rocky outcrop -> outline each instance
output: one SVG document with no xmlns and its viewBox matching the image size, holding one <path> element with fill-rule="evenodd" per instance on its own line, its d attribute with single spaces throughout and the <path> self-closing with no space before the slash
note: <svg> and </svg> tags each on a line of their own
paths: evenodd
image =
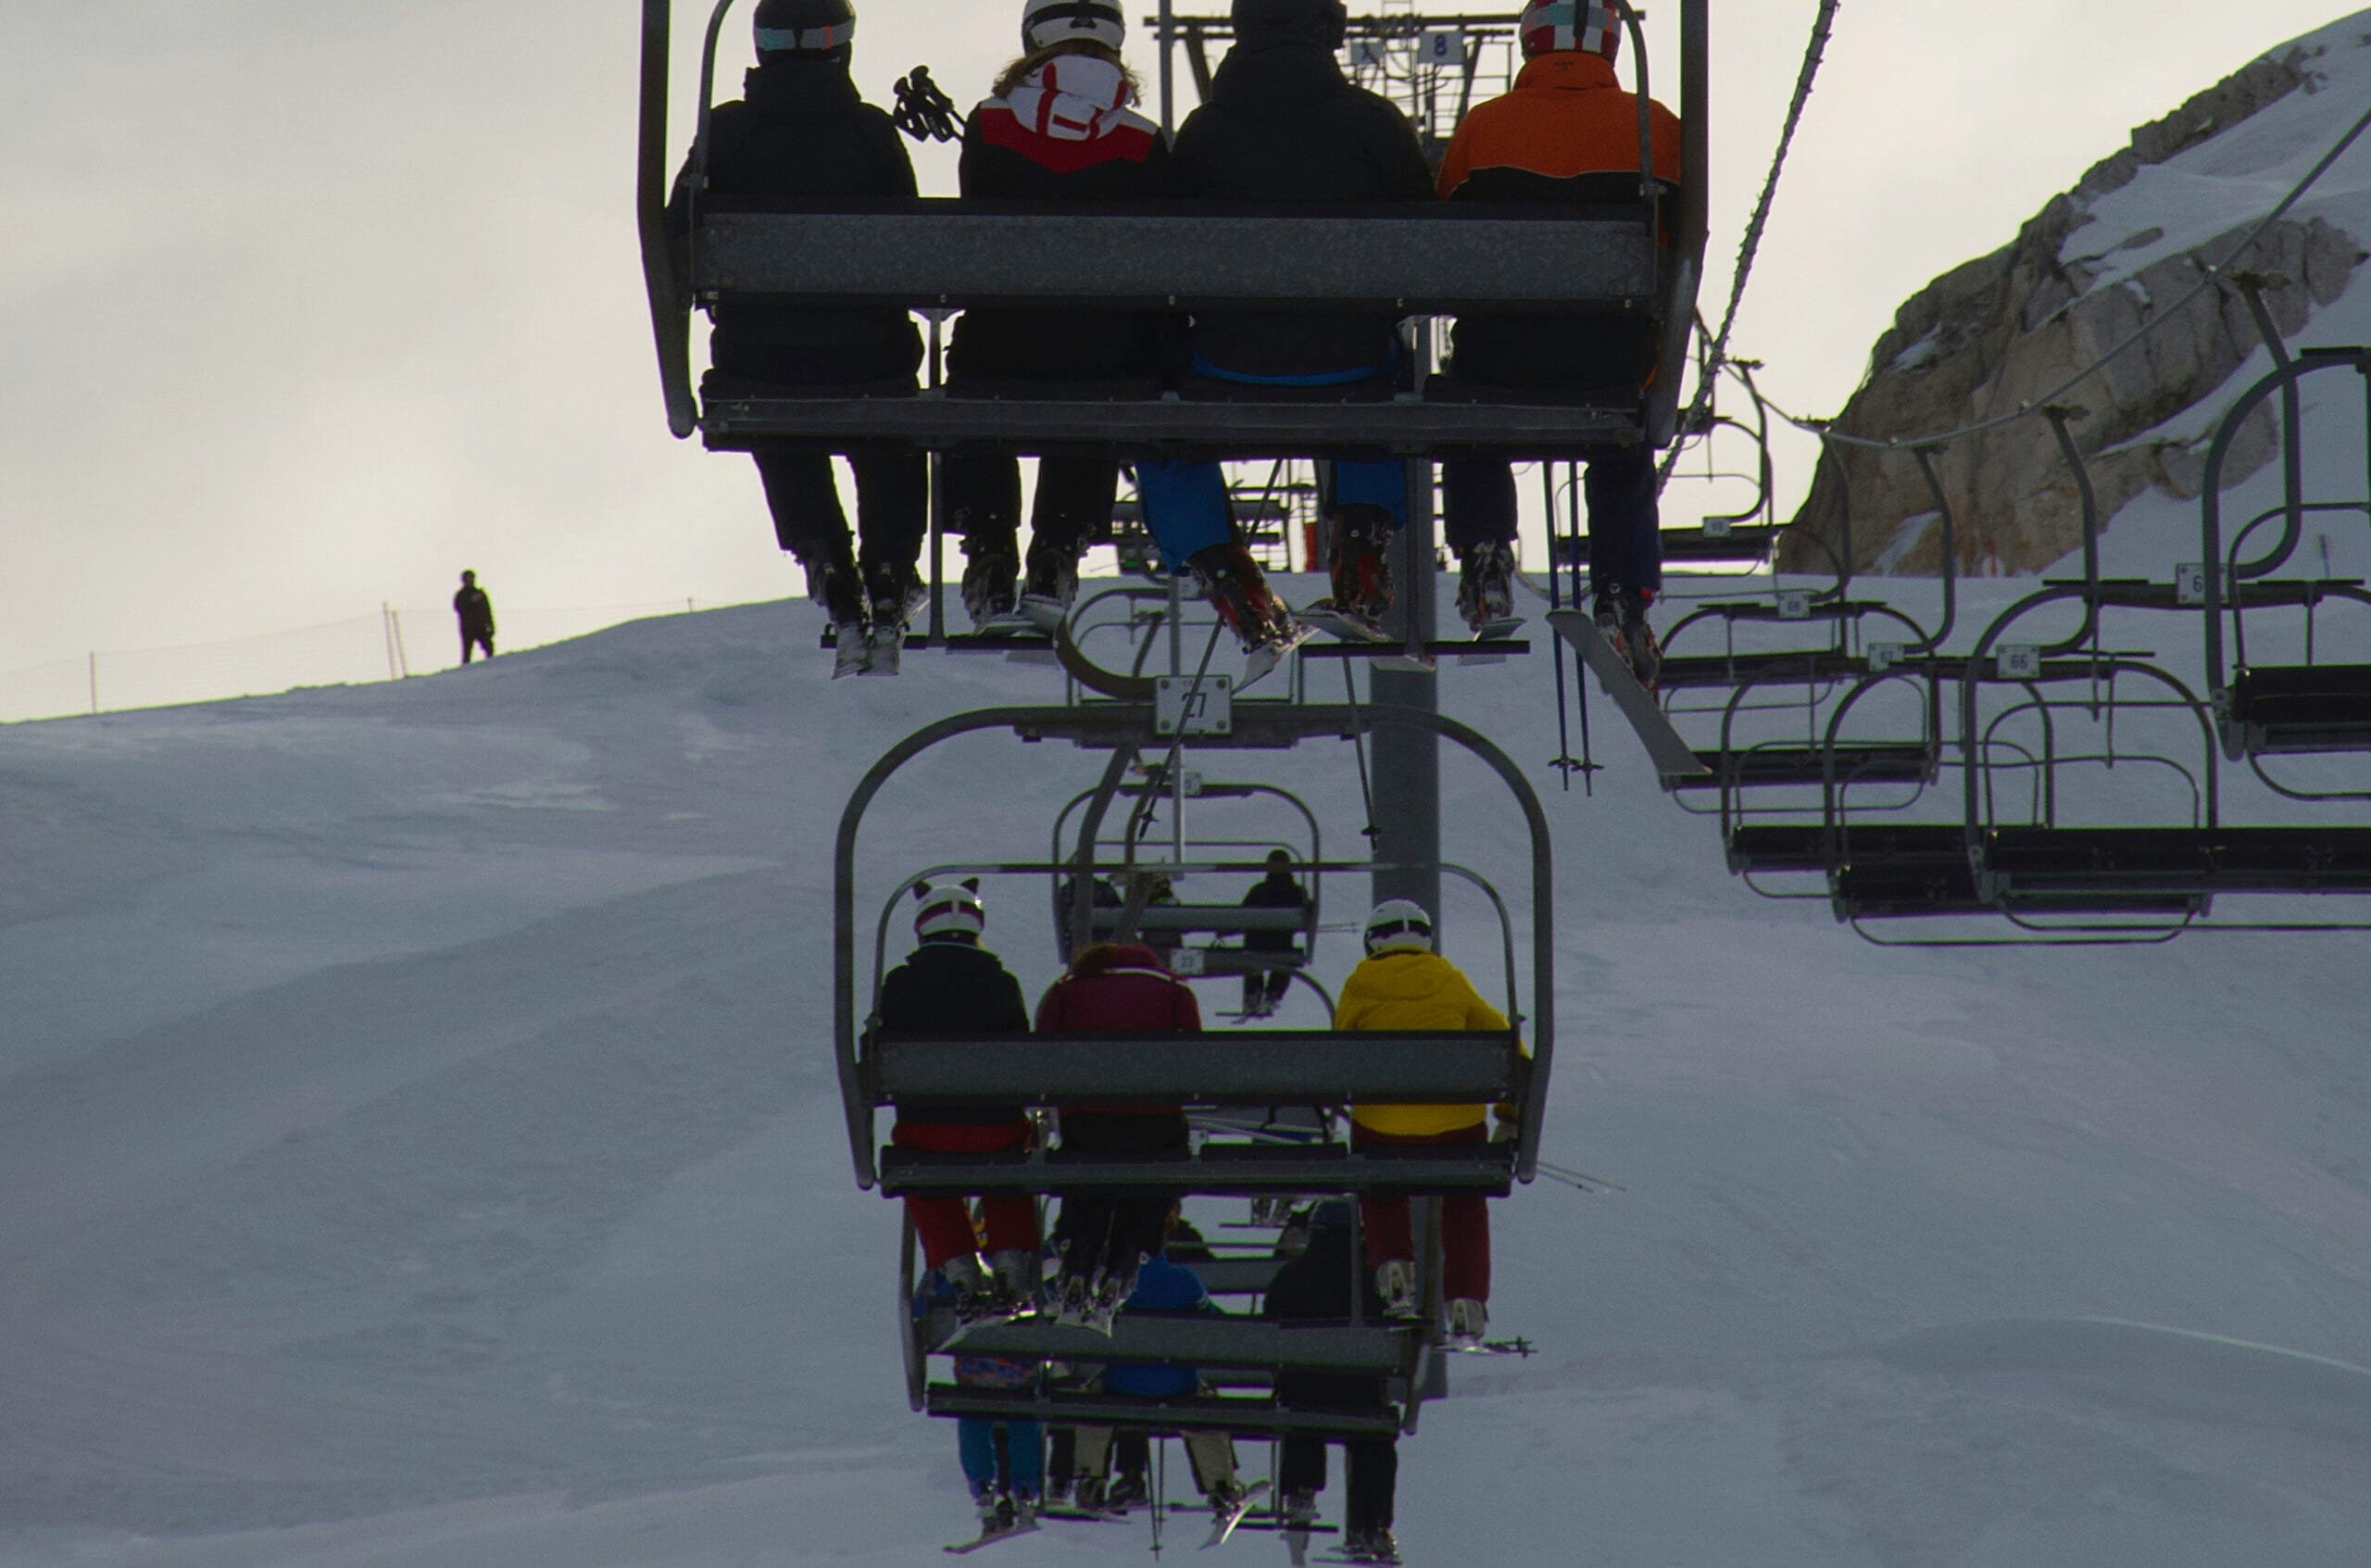
<svg viewBox="0 0 2371 1568">
<path fill-rule="evenodd" d="M 2013 245 L 1943 276 L 1904 306 L 1872 354 L 1872 370 L 1834 427 L 1871 440 L 1901 440 L 1972 425 L 2035 404 L 2147 324 L 2151 332 L 2063 400 L 2086 411 L 2071 431 L 2087 458 L 2104 519 L 2150 486 L 2193 497 L 2201 485 L 2205 444 L 2142 437 L 2221 388 L 2262 342 L 2243 296 L 2221 286 L 2182 304 L 2207 269 L 2231 260 L 2253 221 L 2132 272 L 2130 259 L 2164 243 L 2164 230 L 2079 237 L 2100 198 L 2313 84 L 2312 61 L 2302 53 L 2259 61 L 2149 127 L 2026 226 Z M 2076 482 L 2046 421 L 2029 419 L 1951 444 L 1936 465 L 1956 523 L 1962 570 L 2036 571 L 2080 546 L 2081 517 Z M 1828 571 L 1848 545 L 1856 571 L 1930 573 L 1939 569 L 1941 542 L 1931 492 L 1908 452 L 1877 453 L 1829 444 L 1780 557 L 1782 571 Z M 2271 279 L 2264 296 L 2284 334 L 2302 330 L 2314 307 L 2335 302 L 2366 257 L 2355 239 L 2325 220 L 2280 222 L 2244 260 L 2244 271 Z M 2233 483 L 2273 458 L 2277 436 L 2267 414 L 2234 450 L 2227 472 Z"/>
</svg>

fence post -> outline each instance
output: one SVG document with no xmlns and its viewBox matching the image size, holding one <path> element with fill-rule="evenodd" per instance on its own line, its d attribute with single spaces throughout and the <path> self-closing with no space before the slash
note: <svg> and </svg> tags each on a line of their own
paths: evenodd
<svg viewBox="0 0 2371 1568">
<path fill-rule="evenodd" d="M 388 625 L 391 633 L 395 664 L 398 671 L 398 679 L 408 679 L 408 656 L 405 649 L 400 621 L 400 612 L 390 608 L 388 612 Z"/>
<path fill-rule="evenodd" d="M 88 657 L 89 683 L 91 712 L 94 716 L 100 711 L 99 705 L 97 669 L 97 656 L 94 649 Z"/>
<path fill-rule="evenodd" d="M 395 646 L 395 637 L 391 622 L 392 609 L 387 600 L 382 603 L 382 627 L 390 682 L 399 678 Z"/>
</svg>

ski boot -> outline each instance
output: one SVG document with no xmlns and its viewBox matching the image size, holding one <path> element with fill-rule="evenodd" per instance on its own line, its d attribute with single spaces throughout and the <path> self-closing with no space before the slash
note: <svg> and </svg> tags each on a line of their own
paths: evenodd
<svg viewBox="0 0 2371 1568">
<path fill-rule="evenodd" d="M 1108 1336 L 1112 1333 L 1114 1322 L 1129 1296 L 1133 1294 L 1135 1280 L 1132 1273 L 1128 1275 L 1110 1274 L 1101 1279 L 1096 1286 L 1085 1325 Z"/>
<path fill-rule="evenodd" d="M 1018 556 L 1010 543 L 982 544 L 975 549 L 972 541 L 966 540 L 966 564 L 961 580 L 961 597 L 976 632 L 986 629 L 990 622 L 1013 616 L 1017 603 L 1016 584 L 1019 570 Z"/>
<path fill-rule="evenodd" d="M 998 1298 L 1015 1314 L 1033 1313 L 1038 1309 L 1042 1284 L 1040 1261 L 1035 1255 L 1024 1250 L 1008 1249 L 997 1252 L 990 1261 L 994 1288 Z"/>
<path fill-rule="evenodd" d="M 868 658 L 864 674 L 894 676 L 898 673 L 909 617 L 913 607 L 913 589 L 917 583 L 910 570 L 873 563 L 862 569 L 869 615 Z"/>
<path fill-rule="evenodd" d="M 1449 1335 L 1453 1343 L 1465 1347 L 1479 1346 L 1487 1336 L 1488 1317 L 1486 1304 L 1476 1298 L 1462 1298 L 1450 1300 L 1449 1312 Z"/>
<path fill-rule="evenodd" d="M 990 1486 L 984 1486 L 974 1491 L 974 1501 L 980 1537 L 985 1539 L 1006 1533 L 1012 1527 L 1009 1504 Z"/>
<path fill-rule="evenodd" d="M 1066 619 L 1077 590 L 1078 552 L 1033 541 L 1027 554 L 1019 608 L 1021 613 L 1050 633 Z"/>
<path fill-rule="evenodd" d="M 1375 1272 L 1375 1287 L 1383 1300 L 1385 1315 L 1397 1318 L 1413 1317 L 1418 1310 L 1418 1299 L 1412 1261 L 1402 1260 L 1390 1260 L 1378 1266 Z"/>
<path fill-rule="evenodd" d="M 1148 1499 L 1149 1494 L 1145 1475 L 1136 1474 L 1123 1474 L 1111 1479 L 1104 1490 L 1102 1507 L 1104 1512 L 1121 1515 Z"/>
<path fill-rule="evenodd" d="M 1655 596 L 1653 590 L 1633 590 L 1611 582 L 1598 589 L 1595 597 L 1594 619 L 1600 636 L 1627 662 L 1640 685 L 1651 693 L 1658 687 L 1661 658 L 1660 645 L 1647 614 Z"/>
<path fill-rule="evenodd" d="M 1104 1479 L 1082 1473 L 1072 1486 L 1072 1496 L 1077 1511 L 1088 1513 L 1099 1513 L 1108 1512 L 1107 1488 Z"/>
<path fill-rule="evenodd" d="M 1396 1565 L 1402 1562 L 1391 1531 L 1386 1526 L 1364 1531 L 1346 1532 L 1343 1541 L 1344 1555 L 1351 1562 L 1373 1564 Z"/>
<path fill-rule="evenodd" d="M 1246 672 L 1240 685 L 1246 688 L 1273 670 L 1282 658 L 1310 634 L 1269 586 L 1262 571 L 1242 544 L 1211 546 L 1189 558 L 1186 563 L 1223 619 L 1242 643 L 1246 655 Z"/>
<path fill-rule="evenodd" d="M 823 608 L 834 628 L 834 680 L 866 671 L 871 651 L 866 632 L 863 596 L 859 575 L 853 564 L 827 563 L 818 569 L 810 569 L 809 578 L 811 599 Z"/>
<path fill-rule="evenodd" d="M 1312 1529 L 1318 1519 L 1316 1497 L 1312 1491 L 1302 1490 L 1286 1494 L 1284 1502 L 1282 1526 L 1291 1562 L 1298 1568 L 1303 1568 L 1307 1562 L 1307 1554 Z"/>
<path fill-rule="evenodd" d="M 1053 1317 L 1058 1323 L 1085 1326 L 1089 1321 L 1093 1305 L 1093 1291 L 1085 1276 L 1068 1273 L 1057 1280 L 1053 1298 Z"/>
<path fill-rule="evenodd" d="M 1512 578 L 1516 564 L 1512 544 L 1494 542 L 1476 545 L 1461 555 L 1461 568 L 1457 604 L 1461 618 L 1478 636 L 1488 624 L 1508 620 L 1512 616 Z"/>
<path fill-rule="evenodd" d="M 1314 606 L 1359 627 L 1377 641 L 1383 637 L 1382 618 L 1395 600 L 1387 551 L 1395 531 L 1392 517 L 1382 507 L 1354 502 L 1339 508 L 1334 517 L 1330 567 L 1332 596 Z"/>
<path fill-rule="evenodd" d="M 1016 1494 L 1009 1499 L 1012 1521 L 1010 1528 L 1015 1531 L 1030 1531 L 1038 1528 L 1039 1501 L 1035 1497 L 1028 1494 Z"/>
</svg>

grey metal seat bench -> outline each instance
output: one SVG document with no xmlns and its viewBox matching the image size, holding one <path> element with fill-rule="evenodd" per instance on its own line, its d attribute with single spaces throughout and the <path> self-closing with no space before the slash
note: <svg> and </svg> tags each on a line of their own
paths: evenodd
<svg viewBox="0 0 2371 1568">
<path fill-rule="evenodd" d="M 1159 1400 L 1102 1394 L 993 1390 L 932 1383 L 926 1390 L 924 1410 L 933 1416 L 985 1416 L 1007 1420 L 1035 1420 L 1056 1424 L 1106 1426 L 1154 1436 L 1177 1436 L 1188 1431 L 1221 1430 L 1243 1438 L 1309 1436 L 1340 1439 L 1395 1436 L 1403 1427 L 1397 1407 L 1291 1408 L 1270 1398 L 1211 1395 Z"/>
</svg>

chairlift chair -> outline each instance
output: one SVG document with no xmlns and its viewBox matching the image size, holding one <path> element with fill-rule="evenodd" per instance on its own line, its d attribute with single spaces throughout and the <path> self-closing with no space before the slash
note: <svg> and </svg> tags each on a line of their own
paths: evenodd
<svg viewBox="0 0 2371 1568">
<path fill-rule="evenodd" d="M 1244 458 L 1382 453 L 1419 457 L 1474 448 L 1538 458 L 1605 443 L 1662 445 L 1672 439 L 1707 229 L 1709 0 L 1681 0 L 1684 181 L 1678 194 L 1603 208 L 1404 207 L 1303 215 L 1175 208 L 1008 210 L 975 202 L 923 200 L 899 212 L 784 211 L 709 196 L 696 202 L 687 260 L 679 262 L 666 233 L 671 0 L 644 0 L 636 210 L 670 430 L 723 450 L 784 441 L 834 449 L 877 444 L 943 452 L 975 445 L 1033 453 Z M 1365 309 L 1392 313 L 1617 311 L 1645 313 L 1663 324 L 1663 370 L 1640 396 L 1564 401 L 1474 400 L 1473 388 L 1411 389 L 1378 401 L 1311 400 L 1240 388 L 1160 393 L 1146 387 L 1009 388 L 1030 395 L 794 395 L 714 378 L 696 395 L 687 345 L 693 305 L 734 299 L 903 305 L 941 310 L 976 305 L 1182 309 L 1211 306 Z M 718 0 L 701 69 L 699 131 L 705 136 L 718 32 L 733 0 Z"/>
</svg>

